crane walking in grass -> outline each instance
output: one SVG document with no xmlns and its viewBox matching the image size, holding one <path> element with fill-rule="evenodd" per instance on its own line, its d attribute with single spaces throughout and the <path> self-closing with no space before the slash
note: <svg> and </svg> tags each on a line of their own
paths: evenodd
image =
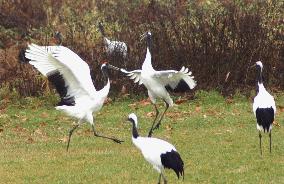
<svg viewBox="0 0 284 184">
<path fill-rule="evenodd" d="M 68 115 L 77 119 L 78 119 L 78 122 L 69 132 L 67 147 L 67 152 L 68 150 L 72 134 L 83 122 L 87 122 L 91 124 L 94 136 L 112 140 L 117 143 L 121 143 L 123 141 L 98 134 L 95 130 L 93 112 L 97 112 L 101 109 L 110 89 L 110 83 L 108 75 L 109 64 L 105 63 L 100 66 L 105 80 L 105 85 L 101 90 L 97 91 L 94 86 L 90 74 L 90 69 L 87 63 L 84 61 L 76 54 L 68 48 L 61 46 L 39 46 L 35 44 L 29 44 L 24 57 L 30 59 L 29 63 L 35 67 L 41 74 L 47 77 L 55 87 L 60 96 L 61 100 L 57 105 L 56 109 L 64 112 Z"/>
<path fill-rule="evenodd" d="M 261 131 L 269 133 L 270 143 L 270 154 L 271 152 L 271 136 L 272 126 L 275 116 L 276 111 L 276 107 L 274 99 L 266 90 L 263 84 L 263 76 L 262 78 L 263 65 L 261 61 L 257 61 L 259 62 L 256 62 L 256 66 L 258 73 L 258 83 L 257 81 L 258 88 L 258 92 L 255 98 L 254 97 L 253 107 L 253 111 L 256 117 L 257 123 L 257 128 L 259 132 L 259 134 L 260 154 L 262 155 L 262 149 L 261 140 L 262 136 Z"/>
<path fill-rule="evenodd" d="M 132 126 L 132 141 L 135 146 L 141 151 L 146 161 L 148 161 L 160 175 L 159 176 L 158 183 L 162 182 L 161 181 L 161 176 L 166 184 L 167 182 L 166 178 L 164 174 L 164 170 L 165 168 L 174 170 L 174 171 L 179 179 L 180 175 L 184 177 L 184 163 L 176 149 L 173 145 L 163 140 L 155 138 L 149 137 L 140 137 L 137 130 L 138 124 L 137 116 L 133 113 L 132 113 L 128 116 L 128 120 L 131 122 Z"/>
<path fill-rule="evenodd" d="M 148 91 L 148 95 L 151 101 L 154 106 L 156 112 L 155 117 L 150 130 L 147 136 L 151 137 L 154 130 L 159 128 L 164 115 L 170 106 L 173 106 L 173 101 L 170 96 L 168 91 L 183 92 L 187 90 L 192 89 L 196 86 L 196 82 L 193 78 L 192 73 L 188 68 L 182 67 L 180 71 L 172 70 L 155 71 L 153 67 L 151 61 L 151 55 L 150 51 L 151 45 L 151 39 L 152 35 L 149 31 L 142 36 L 146 38 L 147 46 L 146 56 L 144 62 L 142 66 L 142 70 L 127 71 L 124 69 L 112 66 L 112 67 L 122 72 L 134 80 L 134 83 L 139 83 L 139 85 L 144 84 Z M 160 113 L 156 104 L 157 98 L 161 98 L 165 103 L 166 107 L 163 113 L 158 117 Z"/>
</svg>

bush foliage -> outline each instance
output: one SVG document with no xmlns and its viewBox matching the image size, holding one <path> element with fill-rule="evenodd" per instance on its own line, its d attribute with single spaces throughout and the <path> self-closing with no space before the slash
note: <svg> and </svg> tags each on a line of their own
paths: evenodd
<svg viewBox="0 0 284 184">
<path fill-rule="evenodd" d="M 136 69 L 141 67 L 145 56 L 145 43 L 140 40 L 140 34 L 150 30 L 153 34 L 153 44 L 152 55 L 154 69 L 174 69 L 178 70 L 184 65 L 191 69 L 198 83 L 197 89 L 215 89 L 226 95 L 232 94 L 236 90 L 245 92 L 255 86 L 255 70 L 250 67 L 258 60 L 263 61 L 265 68 L 264 72 L 265 80 L 273 90 L 284 89 L 284 64 L 284 1 L 220 0 L 201 0 L 191 1 L 179 0 L 175 1 L 153 0 L 143 0 L 139 1 L 133 0 L 124 1 L 108 0 L 87 0 L 83 1 L 71 0 L 0 0 L 0 85 L 9 86 L 10 90 L 17 90 L 23 96 L 38 95 L 51 91 L 48 82 L 42 76 L 29 65 L 19 60 L 18 56 L 20 51 L 25 48 L 28 42 L 32 42 L 44 45 L 54 45 L 53 35 L 55 31 L 60 31 L 64 36 L 63 45 L 70 48 L 81 56 L 90 65 L 95 86 L 100 89 L 102 80 L 101 75 L 100 64 L 105 58 L 102 36 L 99 32 L 97 26 L 100 21 L 104 24 L 108 38 L 126 42 L 129 48 L 129 53 L 126 59 L 116 56 L 108 56 L 111 64 L 130 69 Z M 113 81 L 112 90 L 118 93 L 122 88 L 127 90 L 127 93 L 141 94 L 141 87 L 132 88 L 133 82 L 126 78 L 120 77 L 120 73 L 112 72 L 111 77 Z"/>
</svg>

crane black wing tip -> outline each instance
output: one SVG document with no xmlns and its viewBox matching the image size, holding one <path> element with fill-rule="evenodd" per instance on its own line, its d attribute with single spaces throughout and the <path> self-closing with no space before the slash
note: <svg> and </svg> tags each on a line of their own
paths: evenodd
<svg viewBox="0 0 284 184">
<path fill-rule="evenodd" d="M 171 92 L 185 92 L 190 90 L 191 89 L 189 85 L 182 79 L 181 79 L 178 84 L 175 88 L 173 88 L 169 85 L 167 85 L 165 86 L 166 90 L 167 90 Z"/>
<path fill-rule="evenodd" d="M 26 49 L 28 48 L 24 48 L 20 49 L 18 56 L 19 62 L 22 63 L 29 63 L 30 60 L 31 62 L 31 60 L 25 57 Z"/>
<path fill-rule="evenodd" d="M 67 95 L 68 87 L 63 77 L 58 70 L 56 70 L 47 74 L 48 80 L 52 83 L 55 88 L 61 99 L 61 101 L 56 105 L 59 106 L 64 106 L 62 105 L 71 106 L 75 106 L 75 100 L 74 96 L 69 96 Z"/>
<path fill-rule="evenodd" d="M 269 131 L 271 128 L 272 124 L 274 120 L 274 109 L 272 107 L 266 108 L 259 108 L 259 106 L 256 110 L 255 114 L 256 114 L 257 121 L 258 125 L 262 127 L 264 132 L 269 132 Z"/>
<path fill-rule="evenodd" d="M 178 152 L 173 150 L 170 151 L 160 155 L 162 164 L 165 168 L 172 169 L 173 169 L 179 179 L 180 175 L 184 177 L 184 164 Z"/>
<path fill-rule="evenodd" d="M 62 105 L 71 106 L 75 106 L 75 101 L 74 97 L 64 97 L 66 98 L 61 98 L 61 101 L 56 105 L 59 106 L 64 106 Z"/>
</svg>

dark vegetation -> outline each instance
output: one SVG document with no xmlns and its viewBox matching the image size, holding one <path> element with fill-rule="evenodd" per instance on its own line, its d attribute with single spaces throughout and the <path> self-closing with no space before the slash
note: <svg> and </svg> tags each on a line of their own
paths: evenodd
<svg viewBox="0 0 284 184">
<path fill-rule="evenodd" d="M 90 64 L 94 81 L 97 88 L 101 86 L 101 77 L 100 64 L 105 58 L 102 36 L 99 32 L 97 26 L 99 21 L 104 23 L 107 37 L 113 40 L 118 40 L 126 42 L 129 48 L 129 57 L 125 60 L 118 56 L 108 56 L 108 60 L 114 65 L 131 69 L 140 68 L 145 56 L 145 43 L 140 40 L 140 35 L 149 30 L 153 33 L 153 64 L 156 69 L 179 69 L 184 65 L 191 69 L 198 82 L 197 89 L 215 89 L 226 95 L 233 94 L 236 90 L 246 93 L 255 86 L 255 74 L 254 69 L 250 68 L 257 60 L 261 60 L 265 67 L 265 81 L 269 84 L 269 88 L 273 90 L 281 90 L 284 86 L 284 1 L 223 0 L 219 1 L 211 0 L 198 0 L 194 1 L 178 0 L 174 1 L 150 0 L 143 1 L 129 0 L 122 1 L 112 0 L 87 0 L 83 1 L 71 0 L 0 0 L 0 87 L 9 91 L 16 91 L 22 96 L 40 95 L 52 91 L 46 79 L 42 76 L 23 60 L 18 58 L 20 51 L 25 48 L 28 42 L 32 42 L 43 45 L 55 45 L 53 38 L 55 31 L 60 31 L 64 36 L 63 45 L 69 47 Z M 140 94 L 145 92 L 142 87 L 131 88 L 133 82 L 125 78 L 121 77 L 119 73 L 111 72 L 113 81 L 112 92 L 119 93 L 126 88 L 126 93 L 135 94 Z"/>
</svg>

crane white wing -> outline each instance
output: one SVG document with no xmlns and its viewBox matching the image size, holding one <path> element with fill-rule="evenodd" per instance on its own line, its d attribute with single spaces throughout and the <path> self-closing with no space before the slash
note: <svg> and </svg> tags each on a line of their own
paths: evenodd
<svg viewBox="0 0 284 184">
<path fill-rule="evenodd" d="M 268 108 L 272 107 L 274 111 L 274 116 L 276 113 L 276 107 L 274 98 L 275 97 L 271 96 L 266 90 L 264 91 L 259 92 L 255 98 L 254 97 L 253 110 L 254 114 L 256 114 L 257 107 L 258 108 Z"/>
<path fill-rule="evenodd" d="M 168 142 L 161 139 L 149 137 L 138 137 L 136 141 L 138 142 L 139 146 L 137 145 L 140 149 L 147 152 L 147 151 L 152 152 L 152 153 L 156 151 L 160 154 L 169 151 L 173 150 L 176 151 L 176 149 L 173 145 Z"/>
<path fill-rule="evenodd" d="M 72 96 L 76 99 L 86 95 L 92 96 L 96 90 L 92 82 L 90 74 L 90 70 L 88 64 L 84 61 L 76 54 L 68 48 L 61 46 L 39 46 L 35 44 L 28 45 L 25 56 L 32 61 L 29 62 L 36 68 L 45 76 L 49 76 L 57 72 L 59 72 L 62 76 L 64 80 L 67 87 L 67 96 Z"/>
<path fill-rule="evenodd" d="M 134 80 L 134 84 L 135 83 L 139 82 L 137 83 L 140 85 L 143 83 L 141 79 L 141 71 L 143 70 L 139 70 L 127 71 L 124 69 L 120 69 L 120 71 L 124 73 L 129 77 L 130 77 L 130 79 Z"/>
<path fill-rule="evenodd" d="M 136 147 L 138 147 L 141 151 L 145 159 L 149 162 L 155 166 L 161 166 L 162 164 L 160 155 L 164 153 L 169 152 L 173 150 L 176 151 L 176 148 L 171 144 L 163 140 L 155 138 L 143 137 L 138 137 L 137 139 L 133 138 L 132 139 L 132 140 Z"/>
<path fill-rule="evenodd" d="M 196 85 L 196 81 L 194 80 L 194 76 L 191 75 L 192 73 L 188 68 L 182 67 L 180 71 L 172 70 L 160 71 L 156 71 L 153 77 L 157 80 L 162 84 L 167 87 L 169 87 L 173 90 L 182 91 L 188 89 L 188 88 L 193 89 Z"/>
</svg>

